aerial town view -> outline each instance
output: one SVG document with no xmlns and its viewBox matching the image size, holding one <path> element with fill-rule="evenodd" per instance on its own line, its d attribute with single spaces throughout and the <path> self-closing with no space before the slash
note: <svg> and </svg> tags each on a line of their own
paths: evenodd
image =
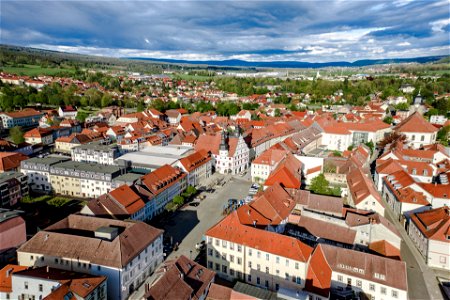
<svg viewBox="0 0 450 300">
<path fill-rule="evenodd" d="M 88 1 L 0 0 L 0 300 L 379 300 L 450 300 L 450 0 L 361 0 L 237 1 L 233 0 L 151 1 Z"/>
</svg>

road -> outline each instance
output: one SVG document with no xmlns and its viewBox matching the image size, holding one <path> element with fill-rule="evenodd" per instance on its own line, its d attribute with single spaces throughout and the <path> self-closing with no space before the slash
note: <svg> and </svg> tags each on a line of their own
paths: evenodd
<svg viewBox="0 0 450 300">
<path fill-rule="evenodd" d="M 230 198 L 241 199 L 245 198 L 252 183 L 247 176 L 243 178 L 238 176 L 232 177 L 229 175 L 224 177 L 227 182 L 223 187 L 219 188 L 212 194 L 206 193 L 206 199 L 202 200 L 199 206 L 193 207 L 188 205 L 177 211 L 163 227 L 165 234 L 173 237 L 173 243 L 179 242 L 179 246 L 178 250 L 171 253 L 167 258 L 168 260 L 178 258 L 181 254 L 192 259 L 196 258 L 198 253 L 195 248 L 196 243 L 200 242 L 203 238 L 205 232 L 223 218 L 222 212 L 224 206 Z M 141 299 L 145 291 L 145 286 L 143 283 L 139 288 L 129 299 Z M 147 278 L 146 283 L 150 283 L 155 279 L 154 275 Z"/>
<path fill-rule="evenodd" d="M 385 216 L 397 229 L 400 233 L 402 238 L 401 253 L 402 260 L 406 262 L 407 268 L 408 294 L 409 299 L 419 300 L 432 299 L 444 299 L 438 285 L 438 281 L 435 272 L 427 266 L 423 258 L 409 237 L 405 229 L 399 222 L 391 208 L 383 198 L 385 209 Z"/>
</svg>

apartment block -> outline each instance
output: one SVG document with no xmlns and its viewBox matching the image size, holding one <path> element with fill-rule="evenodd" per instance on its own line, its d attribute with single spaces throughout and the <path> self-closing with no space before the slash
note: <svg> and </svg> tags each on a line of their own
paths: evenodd
<svg viewBox="0 0 450 300">
<path fill-rule="evenodd" d="M 104 165 L 114 165 L 114 160 L 120 156 L 119 149 L 117 145 L 106 145 L 99 143 L 90 143 L 71 148 L 71 152 L 72 160 L 74 161 L 81 162 L 96 163 Z"/>
<path fill-rule="evenodd" d="M 34 191 L 49 193 L 52 191 L 52 186 L 50 176 L 50 167 L 56 164 L 70 160 L 69 158 L 62 156 L 49 156 L 44 158 L 31 158 L 27 160 L 21 162 L 20 171 L 27 176 L 29 188 Z"/>
<path fill-rule="evenodd" d="M 19 248 L 17 252 L 19 265 L 39 267 L 43 266 L 107 277 L 107 291 L 108 299 L 120 300 L 126 299 L 143 283 L 147 276 L 153 273 L 163 260 L 162 231 L 141 222 L 122 221 L 77 215 L 71 215 L 66 218 L 40 231 L 28 241 Z"/>
<path fill-rule="evenodd" d="M 0 174 L 0 205 L 2 208 L 15 206 L 21 198 L 28 195 L 29 189 L 27 182 L 27 176 L 19 172 L 5 172 Z"/>
</svg>

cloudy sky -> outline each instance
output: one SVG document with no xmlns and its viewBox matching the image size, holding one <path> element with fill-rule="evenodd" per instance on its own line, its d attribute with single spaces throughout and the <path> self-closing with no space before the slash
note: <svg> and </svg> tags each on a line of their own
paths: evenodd
<svg viewBox="0 0 450 300">
<path fill-rule="evenodd" d="M 360 59 L 412 57 L 438 55 L 450 55 L 450 0 L 416 0 L 364 1 L 355 0 L 317 1 L 205 1 L 103 1 L 72 0 L 48 1 L 0 0 L 0 42 L 4 44 L 21 45 L 69 52 L 120 57 L 137 56 L 141 57 L 202 60 L 242 59 L 252 61 L 293 60 L 297 61 L 320 62 L 344 60 L 353 61 Z"/>
</svg>

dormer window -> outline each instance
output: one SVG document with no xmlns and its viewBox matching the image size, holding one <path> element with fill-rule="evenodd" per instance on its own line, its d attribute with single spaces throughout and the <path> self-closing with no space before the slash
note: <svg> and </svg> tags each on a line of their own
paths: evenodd
<svg viewBox="0 0 450 300">
<path fill-rule="evenodd" d="M 414 167 L 412 170 L 412 174 L 415 175 L 416 175 L 417 171 Z"/>
<path fill-rule="evenodd" d="M 428 171 L 427 170 L 423 170 L 423 176 L 427 176 L 428 175 Z"/>
</svg>

